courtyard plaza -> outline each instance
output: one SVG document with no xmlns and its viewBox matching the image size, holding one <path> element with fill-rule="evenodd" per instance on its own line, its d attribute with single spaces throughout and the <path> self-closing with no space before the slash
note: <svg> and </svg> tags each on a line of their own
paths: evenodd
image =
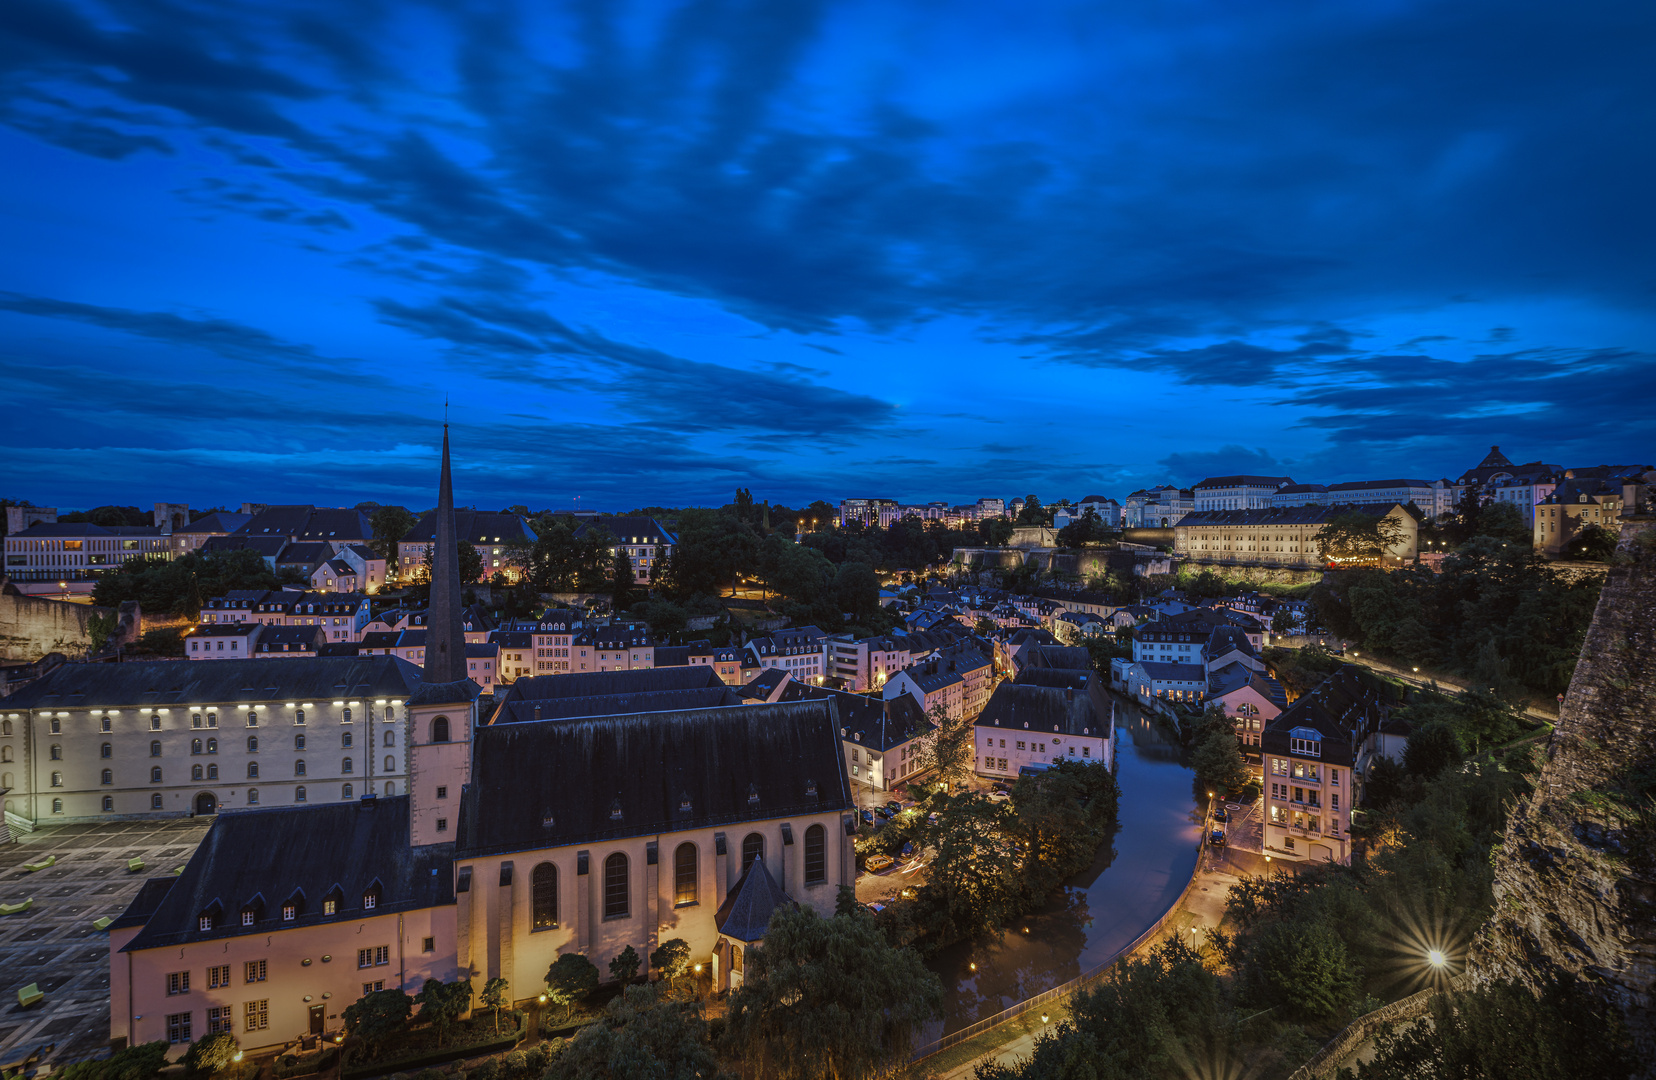
<svg viewBox="0 0 1656 1080">
<path fill-rule="evenodd" d="M 13 904 L 32 898 L 29 910 L 0 918 L 0 1067 L 23 1062 L 38 1048 L 42 1051 L 33 1068 L 87 1059 L 109 1044 L 110 1018 L 108 933 L 92 925 L 99 917 L 118 918 L 148 878 L 168 875 L 187 862 L 211 826 L 211 817 L 67 824 L 15 835 L 14 843 L 0 845 L 0 903 Z M 27 1008 L 19 1007 L 18 990 L 32 983 L 45 993 L 45 999 Z M 37 872 L 24 871 L 24 863 L 37 864 L 55 856 L 55 865 Z M 143 870 L 128 870 L 131 859 L 143 860 Z"/>
</svg>

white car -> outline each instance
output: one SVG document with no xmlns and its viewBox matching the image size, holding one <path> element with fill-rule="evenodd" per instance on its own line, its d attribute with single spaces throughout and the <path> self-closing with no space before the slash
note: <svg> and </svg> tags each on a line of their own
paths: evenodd
<svg viewBox="0 0 1656 1080">
<path fill-rule="evenodd" d="M 988 797 L 989 801 L 998 803 L 1009 801 L 1011 797 L 1007 792 L 997 790 L 989 792 Z"/>
</svg>

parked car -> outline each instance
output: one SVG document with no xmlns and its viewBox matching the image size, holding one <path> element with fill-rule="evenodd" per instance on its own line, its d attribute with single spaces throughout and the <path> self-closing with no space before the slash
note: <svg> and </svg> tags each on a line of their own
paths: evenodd
<svg viewBox="0 0 1656 1080">
<path fill-rule="evenodd" d="M 871 914 L 877 915 L 885 909 L 885 904 L 878 902 L 863 904 L 862 907 Z"/>
<path fill-rule="evenodd" d="M 877 854 L 868 857 L 865 862 L 865 869 L 871 873 L 881 873 L 895 865 L 895 861 L 891 856 L 883 854 Z"/>
<path fill-rule="evenodd" d="M 871 810 L 864 808 L 859 812 L 863 821 L 868 824 L 873 824 L 874 820 L 874 815 Z"/>
<path fill-rule="evenodd" d="M 927 824 L 935 826 L 941 821 L 940 815 L 936 812 L 930 812 L 927 817 Z"/>
<path fill-rule="evenodd" d="M 902 804 L 896 800 L 891 800 L 884 804 L 889 816 L 893 816 L 900 812 L 903 808 Z"/>
<path fill-rule="evenodd" d="M 889 819 L 894 816 L 893 812 L 886 806 L 881 806 L 874 809 L 874 813 L 883 819 Z"/>
<path fill-rule="evenodd" d="M 1228 812 L 1224 806 L 1218 806 L 1213 813 L 1213 820 L 1220 823 L 1227 823 L 1229 819 Z"/>
<path fill-rule="evenodd" d="M 898 855 L 898 860 L 902 862 L 906 862 L 912 859 L 916 853 L 915 845 L 911 842 L 905 842 Z"/>
<path fill-rule="evenodd" d="M 989 793 L 988 798 L 990 801 L 999 803 L 1009 801 L 1011 797 L 1006 791 L 997 789 Z"/>
<path fill-rule="evenodd" d="M 1225 846 L 1226 842 L 1226 836 L 1223 829 L 1213 829 L 1209 837 L 1208 842 L 1210 846 Z"/>
</svg>

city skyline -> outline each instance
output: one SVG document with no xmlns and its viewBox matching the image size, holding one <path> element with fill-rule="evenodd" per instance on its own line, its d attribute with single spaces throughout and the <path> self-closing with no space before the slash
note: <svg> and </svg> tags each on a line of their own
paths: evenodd
<svg viewBox="0 0 1656 1080">
<path fill-rule="evenodd" d="M 1655 397 L 1649 148 L 1651 15 L 1633 8 L 1406 4 L 1107 12 L 1084 6 L 1001 15 L 964 7 L 858 5 L 464 12 L 353 6 L 163 7 L 120 1 L 104 4 L 13 4 L 0 19 L 10 74 L 0 128 L 8 244 L 0 255 L 0 390 L 13 407 L 1 440 L 12 497 L 68 508 L 137 500 L 424 504 L 436 466 L 443 397 L 452 396 L 458 499 L 467 504 L 605 508 L 724 503 L 738 486 L 786 504 L 858 494 L 958 502 L 993 493 L 1076 498 L 1241 471 L 1308 481 L 1456 476 L 1498 443 L 1513 460 L 1585 465 L 1647 461 L 1656 421 L 1628 404 Z"/>
</svg>

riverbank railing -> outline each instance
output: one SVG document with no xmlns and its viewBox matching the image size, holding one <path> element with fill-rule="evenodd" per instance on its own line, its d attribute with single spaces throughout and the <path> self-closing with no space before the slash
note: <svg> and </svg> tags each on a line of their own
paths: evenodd
<svg viewBox="0 0 1656 1080">
<path fill-rule="evenodd" d="M 1109 958 L 1073 979 L 1016 1004 L 994 1015 L 917 1048 L 910 1060 L 911 1064 L 932 1056 L 1053 1001 L 1076 992 L 1096 981 L 1118 962 L 1129 957 L 1159 934 L 1183 905 L 1198 878 L 1202 864 L 1203 837 L 1199 837 L 1196 845 L 1197 855 L 1190 877 L 1180 895 L 1160 918 L 1131 942 L 1116 951 Z"/>
</svg>

